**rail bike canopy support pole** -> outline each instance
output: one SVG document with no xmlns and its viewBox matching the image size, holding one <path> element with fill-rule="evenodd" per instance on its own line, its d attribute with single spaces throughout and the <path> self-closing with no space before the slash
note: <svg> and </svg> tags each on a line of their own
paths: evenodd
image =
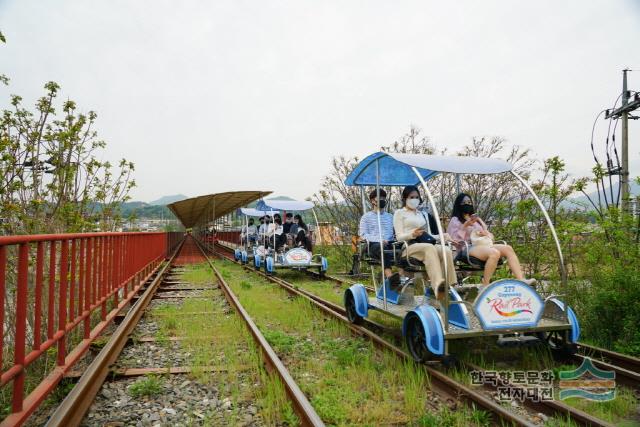
<svg viewBox="0 0 640 427">
<path fill-rule="evenodd" d="M 387 311 L 387 301 L 385 279 L 385 273 L 384 250 L 383 239 L 381 225 L 381 214 L 379 206 L 380 196 L 380 177 L 379 158 L 376 162 L 376 201 L 379 205 L 375 207 L 378 227 L 378 232 L 380 252 L 381 272 L 381 284 L 383 291 L 383 308 Z"/>
<path fill-rule="evenodd" d="M 449 291 L 447 257 L 447 251 L 443 228 L 440 219 L 438 210 L 432 195 L 423 177 L 418 171 L 416 167 L 412 166 L 413 171 L 421 183 L 424 189 L 432 209 L 433 209 L 433 214 L 435 218 L 439 236 L 440 238 L 440 244 L 442 252 L 442 261 L 445 286 L 444 307 L 443 306 L 444 316 L 444 323 L 445 333 L 449 331 L 448 313 L 449 305 Z M 447 342 L 445 339 L 445 353 L 447 353 Z M 438 286 L 434 293 L 437 293 Z"/>
<path fill-rule="evenodd" d="M 312 213 L 312 214 L 315 220 L 318 233 L 318 245 L 322 245 L 322 239 L 320 227 L 316 213 L 314 208 L 311 209 Z"/>
</svg>

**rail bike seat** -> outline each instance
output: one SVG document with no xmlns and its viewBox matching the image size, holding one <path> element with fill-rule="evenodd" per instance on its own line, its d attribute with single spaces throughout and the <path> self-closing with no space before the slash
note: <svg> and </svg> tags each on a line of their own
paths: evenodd
<svg viewBox="0 0 640 427">
<path fill-rule="evenodd" d="M 381 266 L 381 262 L 379 258 L 375 257 L 370 254 L 370 249 L 369 242 L 365 240 L 361 240 L 358 245 L 359 245 L 359 255 L 361 260 L 372 266 Z M 392 261 L 389 266 L 385 265 L 385 267 L 391 267 L 394 265 L 396 265 L 394 261 L 394 249 L 384 249 L 383 251 L 384 255 L 389 255 Z"/>
<path fill-rule="evenodd" d="M 399 241 L 391 243 L 394 248 L 393 252 L 394 258 L 394 264 L 403 269 L 407 272 L 418 273 L 425 272 L 426 270 L 423 262 L 413 257 L 407 255 L 404 251 L 407 247 L 407 243 L 403 241 Z"/>
<path fill-rule="evenodd" d="M 464 272 L 479 272 L 484 271 L 484 269 L 486 262 L 473 256 L 469 255 L 469 245 L 466 241 L 462 244 L 464 245 L 462 249 L 456 252 L 454 256 L 454 263 L 457 270 Z M 500 257 L 498 263 L 498 267 L 504 263 L 504 257 Z M 505 244 L 507 243 L 503 241 L 498 242 Z"/>
</svg>

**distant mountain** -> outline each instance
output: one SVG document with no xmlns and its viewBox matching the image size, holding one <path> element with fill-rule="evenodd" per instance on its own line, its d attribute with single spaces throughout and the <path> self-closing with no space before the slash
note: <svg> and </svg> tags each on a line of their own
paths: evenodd
<svg viewBox="0 0 640 427">
<path fill-rule="evenodd" d="M 137 218 L 164 219 L 175 219 L 174 215 L 165 205 L 152 205 L 142 202 L 129 202 L 121 205 L 121 215 L 125 218 L 133 216 Z"/>
<path fill-rule="evenodd" d="M 176 194 L 178 195 L 174 195 L 164 196 L 156 200 L 149 202 L 148 205 L 165 205 L 169 204 L 186 199 L 189 197 L 182 194 Z"/>
<path fill-rule="evenodd" d="M 147 203 L 139 201 L 132 201 L 130 202 L 126 202 L 121 204 L 121 209 L 125 210 L 130 210 L 142 208 L 146 206 L 150 206 Z"/>
</svg>

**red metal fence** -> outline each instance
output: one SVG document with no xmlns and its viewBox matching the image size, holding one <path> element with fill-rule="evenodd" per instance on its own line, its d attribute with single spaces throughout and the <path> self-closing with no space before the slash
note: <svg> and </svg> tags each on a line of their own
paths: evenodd
<svg viewBox="0 0 640 427">
<path fill-rule="evenodd" d="M 85 353 L 94 339 L 104 330 L 167 255 L 168 251 L 179 243 L 184 233 L 86 233 L 78 234 L 10 236 L 0 237 L 0 324 L 3 330 L 0 345 L 1 387 L 3 426 L 21 424 L 38 406 L 69 370 Z"/>
<path fill-rule="evenodd" d="M 238 245 L 240 244 L 240 231 L 225 231 L 223 232 L 217 232 L 216 235 L 216 240 L 223 242 L 232 243 Z"/>
</svg>

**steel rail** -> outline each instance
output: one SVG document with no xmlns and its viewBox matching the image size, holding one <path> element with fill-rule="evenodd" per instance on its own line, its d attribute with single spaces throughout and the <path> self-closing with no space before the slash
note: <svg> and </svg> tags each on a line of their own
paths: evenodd
<svg viewBox="0 0 640 427">
<path fill-rule="evenodd" d="M 514 414 L 482 394 L 476 392 L 469 387 L 452 379 L 442 372 L 428 365 L 421 365 L 429 376 L 432 389 L 462 402 L 471 408 L 478 406 L 490 412 L 498 417 L 494 424 L 501 425 L 500 420 L 520 426 L 533 427 L 533 423 Z M 400 348 L 392 344 L 365 327 L 353 324 L 347 319 L 345 309 L 315 296 L 310 296 L 308 292 L 295 287 L 282 279 L 271 276 L 245 265 L 245 268 L 277 284 L 293 295 L 306 299 L 322 312 L 343 322 L 353 333 L 370 341 L 377 347 L 385 351 L 389 351 L 404 361 L 413 361 L 412 357 Z M 237 262 L 230 256 L 225 254 L 224 257 L 233 262 Z M 340 307 L 335 310 L 331 307 Z"/>
<path fill-rule="evenodd" d="M 278 375 L 284 386 L 286 391 L 303 426 L 324 426 L 323 422 L 317 413 L 273 349 L 264 337 L 257 326 L 226 282 L 207 255 L 205 251 L 196 239 L 198 246 L 207 260 L 215 275 L 226 298 L 243 320 L 251 334 L 263 353 L 265 363 L 270 370 Z"/>
<path fill-rule="evenodd" d="M 628 355 L 594 346 L 580 342 L 578 342 L 578 351 L 583 355 L 592 358 L 598 358 L 632 372 L 640 373 L 640 358 L 636 358 Z"/>
<path fill-rule="evenodd" d="M 156 270 L 157 274 L 146 288 L 142 295 L 128 312 L 125 318 L 115 331 L 105 346 L 88 367 L 78 382 L 52 415 L 46 425 L 53 427 L 70 427 L 79 426 L 84 417 L 108 375 L 110 366 L 115 362 L 126 344 L 132 331 L 138 323 L 161 282 L 184 243 L 184 238 L 177 246 L 167 262 Z"/>
</svg>

